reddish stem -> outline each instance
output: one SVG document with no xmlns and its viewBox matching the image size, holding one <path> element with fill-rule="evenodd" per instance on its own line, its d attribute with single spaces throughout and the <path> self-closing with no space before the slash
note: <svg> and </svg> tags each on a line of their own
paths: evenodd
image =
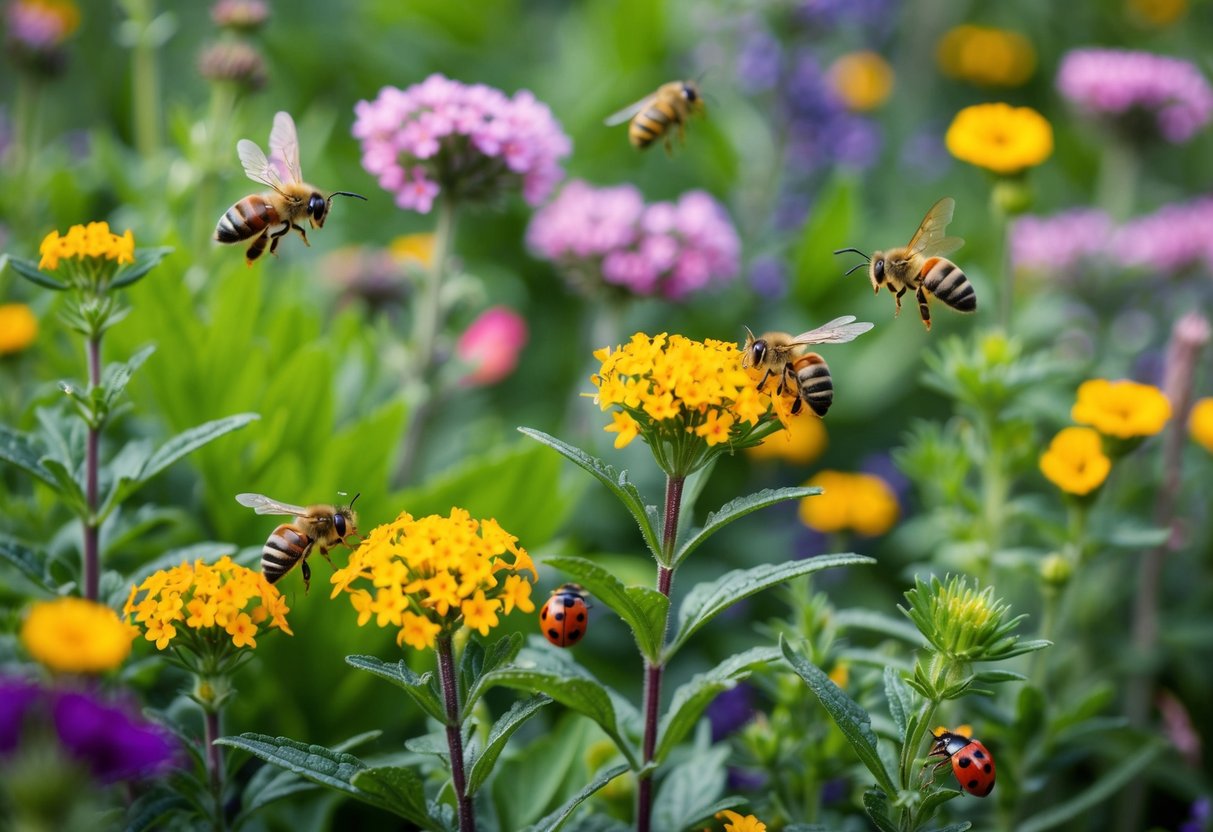
<svg viewBox="0 0 1213 832">
<path fill-rule="evenodd" d="M 449 634 L 438 637 L 436 646 L 441 684 L 444 696 L 447 718 L 446 731 L 451 763 L 453 783 L 456 796 L 460 832 L 475 832 L 475 820 L 471 799 L 466 793 L 466 786 L 461 729 L 460 711 L 451 640 Z"/>
</svg>

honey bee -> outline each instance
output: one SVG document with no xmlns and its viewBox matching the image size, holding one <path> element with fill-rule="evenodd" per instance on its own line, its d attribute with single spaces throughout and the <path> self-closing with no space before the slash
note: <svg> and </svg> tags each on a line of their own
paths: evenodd
<svg viewBox="0 0 1213 832">
<path fill-rule="evenodd" d="M 685 137 L 685 124 L 691 115 L 704 109 L 702 97 L 696 84 L 692 81 L 673 81 L 663 85 L 650 95 L 616 113 L 605 120 L 606 126 L 614 126 L 630 120 L 628 135 L 630 143 L 638 149 L 644 149 L 663 136 L 667 152 L 671 149 L 671 136 L 668 131 L 672 124 L 677 127 L 679 140 L 683 141 Z"/>
<path fill-rule="evenodd" d="M 819 417 L 826 414 L 833 401 L 833 385 L 828 365 L 818 353 L 801 353 L 802 347 L 813 344 L 840 343 L 848 342 L 873 328 L 873 324 L 866 322 L 855 322 L 855 316 L 842 316 L 814 329 L 795 336 L 781 332 L 769 332 L 756 339 L 747 326 L 747 336 L 743 351 L 742 367 L 764 369 L 765 373 L 759 383 L 759 388 L 764 390 L 771 376 L 779 373 L 777 395 L 782 396 L 788 390 L 795 390 L 799 394 L 791 409 L 792 415 L 799 414 L 802 404 L 807 404 Z"/>
<path fill-rule="evenodd" d="M 841 249 L 833 253 L 855 252 L 867 261 L 849 269 L 848 275 L 865 265 L 869 265 L 869 277 L 877 295 L 883 283 L 896 297 L 896 314 L 900 313 L 902 296 L 909 290 L 914 290 L 922 320 L 929 332 L 931 325 L 928 297 L 933 295 L 952 308 L 964 313 L 974 312 L 977 306 L 975 291 L 963 272 L 957 265 L 943 256 L 961 247 L 964 242 L 962 238 L 944 235 L 946 227 L 952 219 L 955 203 L 952 198 L 946 197 L 939 200 L 928 212 L 907 246 L 886 251 L 875 251 L 870 257 L 854 247 Z"/>
<path fill-rule="evenodd" d="M 253 508 L 258 515 L 294 515 L 294 524 L 281 524 L 271 533 L 262 549 L 261 567 L 267 581 L 273 585 L 296 565 L 300 562 L 306 593 L 310 586 L 311 571 L 307 559 L 315 547 L 328 560 L 328 551 L 339 544 L 348 545 L 345 538 L 356 534 L 356 515 L 352 507 L 359 495 L 347 506 L 318 504 L 305 507 L 284 503 L 256 493 L 240 493 L 234 498 L 242 505 Z"/>
<path fill-rule="evenodd" d="M 288 113 L 280 111 L 275 116 L 269 140 L 270 159 L 254 141 L 242 138 L 237 144 L 237 152 L 245 173 L 249 178 L 270 188 L 268 192 L 246 196 L 228 209 L 218 222 L 213 238 L 224 245 L 254 239 L 246 253 L 246 261 L 249 266 L 263 254 L 268 242 L 271 254 L 275 254 L 280 240 L 293 229 L 301 235 L 305 244 L 310 246 L 304 228 L 297 223 L 306 217 L 313 228 L 323 227 L 334 196 L 341 195 L 366 200 L 364 196 L 350 192 L 338 191 L 325 197 L 313 186 L 304 182 L 300 171 L 298 138 L 294 121 Z M 272 231 L 279 224 L 281 229 Z"/>
</svg>

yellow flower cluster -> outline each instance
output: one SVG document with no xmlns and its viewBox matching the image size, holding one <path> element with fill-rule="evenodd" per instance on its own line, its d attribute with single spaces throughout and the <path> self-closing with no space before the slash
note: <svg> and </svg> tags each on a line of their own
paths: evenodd
<svg viewBox="0 0 1213 832">
<path fill-rule="evenodd" d="M 1188 425 L 1191 438 L 1211 453 L 1213 453 L 1213 398 L 1204 398 L 1195 403 L 1191 411 Z"/>
<path fill-rule="evenodd" d="M 498 613 L 509 614 L 515 608 L 528 613 L 535 609 L 530 597 L 536 571 L 529 554 L 494 519 L 475 521 L 465 509 L 452 508 L 449 517 L 432 515 L 416 520 L 406 512 L 371 531 L 351 556 L 346 567 L 334 571 L 332 598 L 345 591 L 358 615 L 358 626 L 363 626 L 374 616 L 378 627 L 398 627 L 397 643 L 419 649 L 434 648 L 437 636 L 462 624 L 485 635 L 500 623 Z M 369 581 L 369 587 L 354 585 L 358 581 Z"/>
<path fill-rule="evenodd" d="M 1124 380 L 1114 382 L 1103 379 L 1085 381 L 1078 389 L 1076 402 L 1070 413 L 1075 422 L 1093 427 L 1104 435 L 1125 439 L 1151 436 L 1160 432 L 1171 417 L 1171 405 L 1166 396 L 1156 387 Z"/>
<path fill-rule="evenodd" d="M 766 824 L 760 821 L 753 815 L 747 815 L 743 816 L 733 810 L 723 810 L 714 816 L 719 820 L 725 820 L 724 828 L 725 832 L 766 832 Z"/>
<path fill-rule="evenodd" d="M 854 111 L 869 111 L 882 105 L 888 98 L 893 87 L 894 75 L 892 69 L 884 58 L 875 52 L 864 50 L 846 54 L 837 59 L 831 66 L 827 76 L 833 90 L 844 105 Z"/>
<path fill-rule="evenodd" d="M 958 159 L 1002 175 L 1011 175 L 1044 162 L 1053 152 L 1053 132 L 1050 124 L 1039 112 L 1027 107 L 1013 107 L 1004 103 L 989 103 L 966 107 L 957 114 L 947 131 L 945 141 L 949 152 Z"/>
<path fill-rule="evenodd" d="M 602 362 L 601 370 L 591 378 L 597 389 L 594 399 L 603 411 L 617 406 L 612 423 L 603 429 L 617 433 L 615 448 L 623 448 L 640 434 L 652 445 L 657 441 L 676 439 L 681 432 L 702 438 L 708 447 L 732 441 L 771 413 L 771 401 L 757 388 L 756 377 L 741 367 L 742 354 L 735 343 L 711 340 L 701 342 L 663 333 L 653 337 L 637 332 L 628 343 L 614 350 L 607 348 L 596 351 L 593 356 Z"/>
<path fill-rule="evenodd" d="M 31 607 L 22 625 L 20 636 L 25 648 L 35 660 L 53 671 L 71 673 L 97 673 L 118 668 L 130 653 L 132 639 L 139 633 L 123 621 L 115 611 L 106 605 L 80 598 L 67 597 L 49 601 L 36 602 Z"/>
<path fill-rule="evenodd" d="M 133 263 L 135 246 L 133 235 L 129 229 L 121 236 L 111 233 L 107 222 L 93 222 L 86 225 L 73 225 L 65 236 L 60 236 L 57 230 L 49 233 L 41 243 L 39 269 L 51 272 L 59 267 L 60 260 L 73 259 L 83 260 L 87 259 L 112 261 L 119 265 Z"/>
<path fill-rule="evenodd" d="M 806 412 L 788 422 L 786 430 L 769 436 L 758 445 L 747 449 L 747 453 L 751 458 L 759 460 L 781 460 L 798 465 L 806 465 L 819 457 L 827 447 L 828 441 L 827 433 L 823 420 L 808 412 L 808 408 L 803 408 Z"/>
<path fill-rule="evenodd" d="M 957 79 L 984 86 L 998 86 L 1013 87 L 1021 85 L 1030 78 L 1035 68 L 1036 56 L 1030 41 L 1017 32 L 991 27 L 963 24 L 948 31 L 939 41 L 936 52 L 937 61 L 944 74 Z"/>
<path fill-rule="evenodd" d="M 1085 427 L 1070 427 L 1062 430 L 1054 437 L 1048 449 L 1040 458 L 1039 465 L 1042 472 L 1052 483 L 1065 492 L 1080 496 L 1089 494 L 1103 484 L 1111 470 L 1111 460 L 1103 453 L 1101 437 L 1096 431 Z"/>
<path fill-rule="evenodd" d="M 38 321 L 29 306 L 21 303 L 0 304 L 0 356 L 23 351 L 33 343 L 38 333 Z"/>
<path fill-rule="evenodd" d="M 802 523 L 822 533 L 835 533 L 851 529 L 865 536 L 881 535 L 893 527 L 899 515 L 899 507 L 896 496 L 890 486 L 880 477 L 868 474 L 824 470 L 812 477 L 805 485 L 823 488 L 823 494 L 801 499 L 799 512 Z"/>
<path fill-rule="evenodd" d="M 123 612 L 142 628 L 145 637 L 163 651 L 178 636 L 180 627 L 213 643 L 226 634 L 235 648 L 256 647 L 255 637 L 264 629 L 275 628 L 293 636 L 285 617 L 289 610 L 281 593 L 259 573 L 234 563 L 227 555 L 211 566 L 198 559 L 192 564 L 184 563 L 172 569 L 157 571 L 131 590 Z M 253 600 L 259 603 L 249 611 L 245 610 Z"/>
</svg>

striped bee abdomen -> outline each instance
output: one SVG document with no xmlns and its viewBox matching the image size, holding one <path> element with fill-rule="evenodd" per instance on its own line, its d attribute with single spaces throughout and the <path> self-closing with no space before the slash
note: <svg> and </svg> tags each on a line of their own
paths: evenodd
<svg viewBox="0 0 1213 832">
<path fill-rule="evenodd" d="M 832 403 L 834 390 L 829 369 L 824 360 L 814 352 L 799 358 L 796 363 L 797 375 L 801 398 L 809 405 L 818 416 L 825 416 Z"/>
<path fill-rule="evenodd" d="M 975 312 L 977 305 L 975 291 L 962 270 L 951 261 L 944 258 L 932 258 L 925 263 L 922 270 L 922 285 L 925 289 L 947 305 L 961 312 Z"/>
<path fill-rule="evenodd" d="M 636 148 L 645 148 L 665 133 L 675 116 L 674 112 L 668 106 L 654 102 L 632 120 L 629 130 L 629 139 Z"/>
<path fill-rule="evenodd" d="M 215 238 L 218 242 L 228 244 L 245 240 L 279 221 L 277 211 L 260 195 L 251 195 L 234 204 L 220 219 L 215 230 Z"/>
<path fill-rule="evenodd" d="M 267 540 L 262 551 L 261 567 L 266 580 L 273 585 L 302 559 L 306 558 L 313 544 L 313 539 L 302 533 L 295 525 L 283 524 L 276 528 Z"/>
</svg>

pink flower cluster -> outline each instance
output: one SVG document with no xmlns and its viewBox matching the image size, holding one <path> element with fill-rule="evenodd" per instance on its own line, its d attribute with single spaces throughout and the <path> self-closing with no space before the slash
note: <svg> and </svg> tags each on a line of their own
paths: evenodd
<svg viewBox="0 0 1213 832">
<path fill-rule="evenodd" d="M 555 262 L 576 284 L 591 291 L 605 284 L 639 296 L 659 295 L 675 301 L 703 288 L 735 278 L 739 270 L 740 243 L 736 230 L 720 203 L 699 189 L 685 193 L 675 202 L 658 202 L 646 205 L 639 191 L 631 185 L 598 188 L 578 179 L 567 184 L 557 198 L 534 215 L 526 239 L 537 256 Z"/>
<path fill-rule="evenodd" d="M 1105 213 L 1092 209 L 1080 209 L 1048 217 L 1025 216 L 1016 221 L 1011 234 L 1012 261 L 1016 269 L 1062 275 L 1074 272 L 1085 265 L 1106 269 L 1112 266 L 1161 274 L 1175 274 L 1197 266 L 1213 272 L 1213 195 L 1182 203 L 1166 205 L 1154 212 L 1115 226 Z"/>
<path fill-rule="evenodd" d="M 520 354 L 529 338 L 529 331 L 525 320 L 516 312 L 506 306 L 494 306 L 482 313 L 458 339 L 456 352 L 460 360 L 469 365 L 470 370 L 461 383 L 470 386 L 494 384 L 511 374 L 517 366 Z"/>
<path fill-rule="evenodd" d="M 1078 49 L 1065 54 L 1058 73 L 1057 86 L 1062 95 L 1079 107 L 1096 115 L 1123 117 L 1136 109 L 1152 115 L 1159 133 L 1171 143 L 1187 142 L 1213 118 L 1213 90 L 1198 68 L 1188 61 L 1144 52 L 1110 49 Z"/>
<path fill-rule="evenodd" d="M 355 106 L 356 120 L 351 132 L 362 142 L 362 166 L 377 178 L 381 187 L 394 194 L 398 207 L 428 214 L 436 197 L 443 191 L 458 199 L 491 200 L 503 192 L 520 186 L 525 199 L 534 206 L 542 202 L 564 175 L 558 160 L 570 154 L 573 144 L 547 106 L 524 89 L 510 98 L 500 91 L 482 84 L 467 85 L 436 74 L 408 88 L 384 87 L 374 101 L 361 101 Z"/>
</svg>

